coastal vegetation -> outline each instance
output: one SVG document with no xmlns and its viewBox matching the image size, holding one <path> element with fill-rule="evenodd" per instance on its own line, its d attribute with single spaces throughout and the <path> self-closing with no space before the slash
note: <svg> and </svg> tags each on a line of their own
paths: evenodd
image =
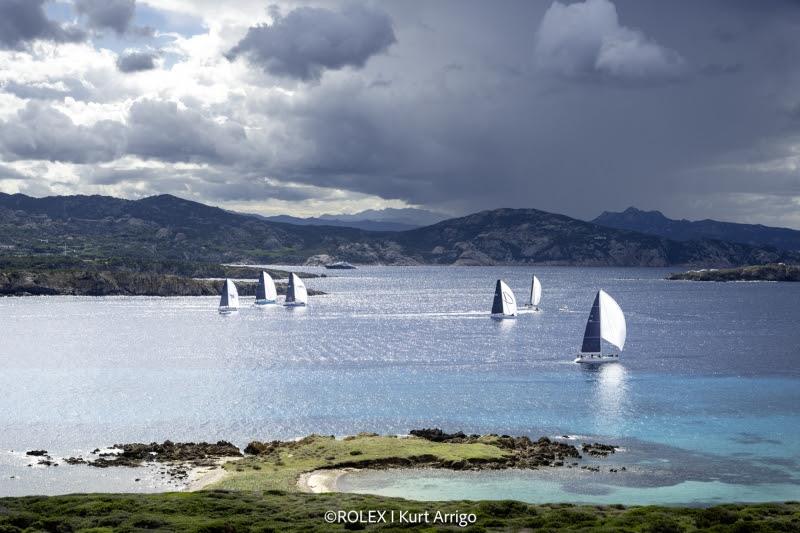
<svg viewBox="0 0 800 533">
<path fill-rule="evenodd" d="M 532 505 L 514 501 L 466 501 L 422 502 L 365 495 L 292 493 L 272 490 L 258 491 L 237 491 L 213 490 L 190 493 L 144 494 L 83 494 L 49 497 L 35 496 L 0 499 L 0 533 L 17 533 L 38 531 L 98 533 L 152 531 L 212 533 L 261 532 L 316 532 L 353 530 L 390 531 L 554 531 L 670 533 L 702 531 L 725 532 L 780 532 L 797 531 L 800 526 L 800 502 L 743 505 L 739 504 L 722 505 L 709 508 L 594 506 L 563 504 Z M 415 513 L 440 511 L 444 513 L 474 513 L 477 519 L 474 525 L 464 529 L 454 526 L 383 524 L 326 524 L 324 516 L 330 510 L 364 511 L 380 510 Z"/>
<path fill-rule="evenodd" d="M 773 264 L 747 266 L 727 269 L 713 269 L 691 270 L 686 272 L 670 274 L 666 279 L 671 280 L 708 281 L 722 282 L 735 281 L 772 281 L 795 282 L 800 281 L 800 265 L 789 265 L 781 263 Z"/>
</svg>

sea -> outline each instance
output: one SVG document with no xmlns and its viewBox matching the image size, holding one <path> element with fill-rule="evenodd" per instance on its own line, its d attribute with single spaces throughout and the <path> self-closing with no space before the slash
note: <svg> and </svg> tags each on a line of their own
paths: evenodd
<svg viewBox="0 0 800 533">
<path fill-rule="evenodd" d="M 405 470 L 352 472 L 338 480 L 342 490 L 429 500 L 479 498 L 549 502 L 706 505 L 721 502 L 799 500 L 800 486 L 800 283 L 727 283 L 665 281 L 666 269 L 538 267 L 363 267 L 342 272 L 303 266 L 302 270 L 328 275 L 306 280 L 307 287 L 327 293 L 311 297 L 307 308 L 257 307 L 246 297 L 238 314 L 219 315 L 216 297 L 0 297 L 0 496 L 105 491 L 153 492 L 183 488 L 158 469 L 98 468 L 63 463 L 64 458 L 127 442 L 228 440 L 241 447 L 253 440 L 293 439 L 313 433 L 341 436 L 363 432 L 404 435 L 413 429 L 435 427 L 454 432 L 560 437 L 578 445 L 596 441 L 619 446 L 615 455 L 595 461 L 599 471 L 576 468 L 474 472 Z M 593 368 L 573 363 L 596 292 L 602 288 L 615 298 L 626 315 L 628 336 L 619 362 Z M 505 279 L 522 304 L 528 297 L 533 273 L 542 281 L 543 295 L 539 312 L 522 312 L 514 321 L 489 318 L 496 279 Z M 27 450 L 46 449 L 59 466 L 43 466 Z"/>
</svg>

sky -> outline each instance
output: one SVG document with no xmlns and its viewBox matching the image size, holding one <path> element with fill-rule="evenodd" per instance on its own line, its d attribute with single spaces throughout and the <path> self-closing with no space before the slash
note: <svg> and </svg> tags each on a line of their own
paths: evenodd
<svg viewBox="0 0 800 533">
<path fill-rule="evenodd" d="M 674 0 L 491 1 L 433 0 L 282 2 L 239 0 L 0 0 L 0 191 L 33 195 L 102 194 L 134 199 L 164 192 L 244 212 L 306 216 L 414 205 L 455 215 L 502 207 L 535 208 L 589 220 L 606 210 L 657 209 L 674 218 L 707 218 L 800 228 L 800 3 L 796 0 Z"/>
</svg>

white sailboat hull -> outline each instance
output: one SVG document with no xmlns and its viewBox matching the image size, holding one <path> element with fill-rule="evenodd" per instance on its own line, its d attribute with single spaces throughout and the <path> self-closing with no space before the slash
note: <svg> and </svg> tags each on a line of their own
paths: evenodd
<svg viewBox="0 0 800 533">
<path fill-rule="evenodd" d="M 284 305 L 286 307 L 305 307 L 307 303 L 303 302 L 285 302 Z"/>
<path fill-rule="evenodd" d="M 509 319 L 516 319 L 518 315 L 514 314 L 506 314 L 494 313 L 496 314 L 491 314 L 491 318 L 494 319 L 498 320 Z"/>
<path fill-rule="evenodd" d="M 578 354 L 573 363 L 582 364 L 595 365 L 616 362 L 620 362 L 619 354 Z"/>
<path fill-rule="evenodd" d="M 238 307 L 226 307 L 222 306 L 224 307 L 219 307 L 219 313 L 224 315 L 236 313 L 239 311 Z"/>
<path fill-rule="evenodd" d="M 263 299 L 265 300 L 257 300 L 255 301 L 255 305 L 261 306 L 275 304 L 277 300 L 269 300 Z"/>
</svg>

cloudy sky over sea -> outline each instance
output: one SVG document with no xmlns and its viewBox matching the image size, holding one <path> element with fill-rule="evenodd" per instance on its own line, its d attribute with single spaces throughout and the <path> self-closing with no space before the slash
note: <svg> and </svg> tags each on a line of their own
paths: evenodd
<svg viewBox="0 0 800 533">
<path fill-rule="evenodd" d="M 0 0 L 0 191 L 41 196 L 53 194 L 105 194 L 133 198 L 166 192 L 216 205 L 253 212 L 303 215 L 417 205 L 456 214 L 496 207 L 533 207 L 583 218 L 633 205 L 676 217 L 721 219 L 800 227 L 800 2 L 724 0 L 662 2 L 653 0 L 517 1 L 268 2 L 256 0 Z"/>
</svg>

